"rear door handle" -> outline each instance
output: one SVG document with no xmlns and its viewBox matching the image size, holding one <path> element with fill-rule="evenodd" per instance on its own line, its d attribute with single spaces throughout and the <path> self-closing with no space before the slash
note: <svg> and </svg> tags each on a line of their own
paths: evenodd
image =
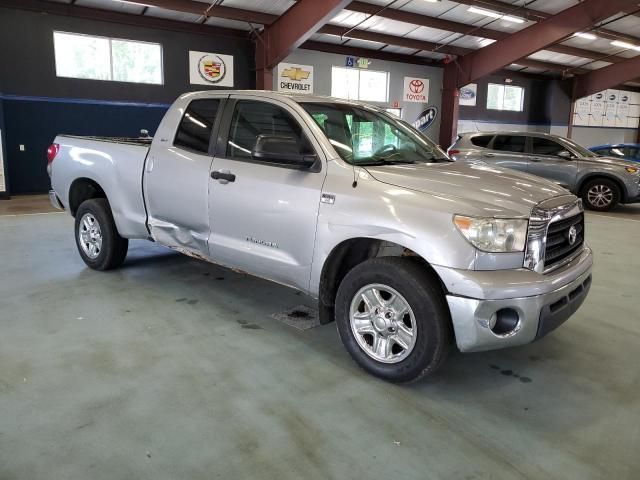
<svg viewBox="0 0 640 480">
<path fill-rule="evenodd" d="M 227 170 L 220 170 L 218 171 L 212 171 L 211 174 L 211 178 L 215 180 L 218 180 L 219 182 L 224 184 L 230 182 L 235 182 L 236 176 L 232 173 Z"/>
<path fill-rule="evenodd" d="M 484 153 L 483 156 L 488 157 L 495 157 L 496 155 L 492 153 Z"/>
<path fill-rule="evenodd" d="M 541 162 L 542 160 L 542 158 L 536 157 L 532 157 L 529 159 L 533 162 Z"/>
</svg>

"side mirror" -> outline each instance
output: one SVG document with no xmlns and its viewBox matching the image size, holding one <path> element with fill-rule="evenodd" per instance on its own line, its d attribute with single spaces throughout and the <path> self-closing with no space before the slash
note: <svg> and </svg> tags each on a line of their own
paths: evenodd
<svg viewBox="0 0 640 480">
<path fill-rule="evenodd" d="M 270 163 L 290 166 L 302 169 L 308 169 L 314 166 L 318 157 L 314 154 L 303 154 L 298 143 L 295 138 L 282 135 L 276 135 L 262 134 L 257 137 L 255 146 L 252 152 L 252 158 L 259 161 Z"/>
<path fill-rule="evenodd" d="M 557 155 L 558 157 L 569 160 L 573 158 L 572 154 L 568 151 L 567 150 L 563 150 L 557 153 Z"/>
</svg>

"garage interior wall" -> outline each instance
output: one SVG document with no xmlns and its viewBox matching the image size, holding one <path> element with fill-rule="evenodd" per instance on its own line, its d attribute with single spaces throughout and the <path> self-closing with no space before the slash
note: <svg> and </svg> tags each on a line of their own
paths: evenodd
<svg viewBox="0 0 640 480">
<path fill-rule="evenodd" d="M 392 108 L 396 100 L 402 109 L 402 119 L 410 123 L 414 122 L 427 107 L 434 106 L 439 110 L 441 106 L 442 68 L 408 64 L 374 59 L 370 59 L 369 70 L 389 72 L 389 102 L 367 102 L 387 108 Z M 331 95 L 331 86 L 332 66 L 345 67 L 346 61 L 346 56 L 342 55 L 302 49 L 298 49 L 286 58 L 285 63 L 291 63 L 314 66 L 314 93 L 320 95 Z M 429 78 L 429 94 L 427 103 L 402 102 L 405 77 Z M 423 132 L 430 138 L 437 141 L 440 127 L 440 116 L 438 113 L 433 123 Z M 277 76 L 274 70 L 274 90 L 277 90 Z"/>
<path fill-rule="evenodd" d="M 110 136 L 138 136 L 141 128 L 147 129 L 152 135 L 169 105 L 180 93 L 208 88 L 189 84 L 188 51 L 192 50 L 233 55 L 235 88 L 255 88 L 255 77 L 253 69 L 254 47 L 249 39 L 218 35 L 213 27 L 208 35 L 158 29 L 0 8 L 0 39 L 4 47 L 0 51 L 0 61 L 3 67 L 0 71 L 0 108 L 6 129 L 4 158 L 8 175 L 9 192 L 13 194 L 46 192 L 49 188 L 49 179 L 46 173 L 46 149 L 57 133 Z M 164 85 L 156 85 L 64 78 L 56 77 L 53 38 L 53 31 L 58 31 L 160 43 L 163 49 Z"/>
<path fill-rule="evenodd" d="M 515 73 L 488 76 L 478 81 L 476 107 L 461 105 L 459 112 L 458 133 L 499 130 L 514 131 L 527 131 L 549 133 L 562 136 L 568 136 L 568 125 L 571 109 L 571 80 L 550 79 Z M 637 129 L 602 127 L 573 127 L 571 137 L 574 141 L 587 147 L 600 144 L 611 143 L 635 142 Z M 486 108 L 488 83 L 505 84 L 506 77 L 512 81 L 509 85 L 524 87 L 525 94 L 522 112 L 499 111 Z M 630 87 L 622 88 L 631 91 L 636 89 Z"/>
</svg>

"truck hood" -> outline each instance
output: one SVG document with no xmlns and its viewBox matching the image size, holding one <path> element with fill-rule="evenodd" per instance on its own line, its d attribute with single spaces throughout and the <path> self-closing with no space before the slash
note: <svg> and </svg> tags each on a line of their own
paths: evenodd
<svg viewBox="0 0 640 480">
<path fill-rule="evenodd" d="M 554 183 L 538 177 L 511 170 L 497 168 L 478 163 L 453 162 L 449 163 L 433 163 L 405 164 L 381 166 L 367 166 L 366 169 L 373 178 L 384 183 L 442 197 L 454 199 L 460 204 L 460 210 L 456 213 L 492 216 L 529 216 L 533 206 L 552 197 L 569 194 L 569 192 Z"/>
</svg>

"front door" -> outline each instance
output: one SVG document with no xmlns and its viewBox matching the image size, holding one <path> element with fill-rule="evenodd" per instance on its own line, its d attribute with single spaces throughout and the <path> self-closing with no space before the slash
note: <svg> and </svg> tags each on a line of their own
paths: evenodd
<svg viewBox="0 0 640 480">
<path fill-rule="evenodd" d="M 567 189 L 572 189 L 575 184 L 577 172 L 577 160 L 566 148 L 554 140 L 542 137 L 531 137 L 531 154 L 528 171 L 529 173 L 546 178 Z"/>
<path fill-rule="evenodd" d="M 493 165 L 525 172 L 527 171 L 528 163 L 528 157 L 526 153 L 526 137 L 521 135 L 496 135 L 491 144 L 490 149 L 483 151 L 483 160 Z"/>
<path fill-rule="evenodd" d="M 321 157 L 315 167 L 309 170 L 300 170 L 283 165 L 259 161 L 251 155 L 259 135 L 280 135 L 293 138 L 303 154 L 322 153 L 318 145 L 297 111 L 279 100 L 259 99 L 249 95 L 236 97 L 237 101 L 226 110 L 224 123 L 229 135 L 222 131 L 211 173 L 210 214 L 212 227 L 209 242 L 210 255 L 214 261 L 281 283 L 303 289 L 308 289 L 321 192 L 326 172 Z"/>
<path fill-rule="evenodd" d="M 144 177 L 145 196 L 148 215 L 148 225 L 155 242 L 199 256 L 205 256 L 209 253 L 207 241 L 210 229 L 208 206 L 209 175 L 212 161 L 210 142 L 217 113 L 222 100 L 217 98 L 194 99 L 185 108 L 174 138 L 159 130 L 159 137 L 155 139 L 147 161 Z M 177 104 L 173 111 L 178 115 L 183 111 Z"/>
</svg>

